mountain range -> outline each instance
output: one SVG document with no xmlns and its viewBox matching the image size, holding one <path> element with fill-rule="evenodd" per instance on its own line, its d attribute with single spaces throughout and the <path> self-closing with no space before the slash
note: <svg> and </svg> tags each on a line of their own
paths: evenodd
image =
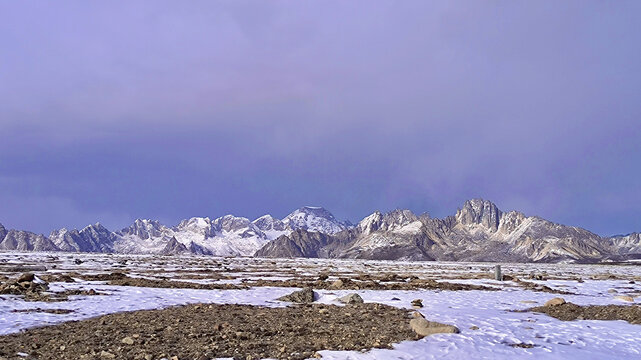
<svg viewBox="0 0 641 360">
<path fill-rule="evenodd" d="M 22 230 L 6 230 L 0 223 L 0 250 L 90 252 L 136 254 L 189 254 L 225 256 L 290 257 L 376 259 L 383 260 L 541 262 L 587 262 L 618 261 L 641 258 L 641 234 L 637 233 L 608 237 L 603 237 L 581 228 L 563 225 L 516 211 L 503 212 L 491 201 L 475 199 L 465 202 L 456 214 L 442 219 L 431 217 L 427 214 L 417 215 L 409 210 L 394 210 L 388 213 L 374 212 L 355 225 L 345 221 L 339 221 L 328 211 L 319 207 L 302 207 L 280 220 L 268 214 L 252 221 L 246 218 L 229 215 L 214 219 L 199 217 L 187 219 L 172 227 L 166 226 L 155 220 L 137 220 L 130 226 L 115 232 L 110 231 L 98 223 L 79 230 L 54 230 L 48 237 Z"/>
</svg>

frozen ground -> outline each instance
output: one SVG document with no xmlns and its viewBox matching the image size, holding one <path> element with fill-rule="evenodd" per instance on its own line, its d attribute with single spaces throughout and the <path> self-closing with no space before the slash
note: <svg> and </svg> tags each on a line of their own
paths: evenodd
<svg viewBox="0 0 641 360">
<path fill-rule="evenodd" d="M 7 271 L 16 266 L 46 266 L 48 271 L 35 274 L 68 273 L 109 273 L 118 271 L 147 278 L 178 278 L 182 281 L 210 283 L 241 283 L 246 279 L 262 279 L 281 280 L 317 277 L 320 272 L 329 272 L 332 277 L 347 277 L 362 274 L 395 274 L 453 282 L 479 284 L 496 287 L 500 291 L 382 290 L 317 290 L 323 303 L 336 303 L 336 297 L 356 292 L 368 302 L 377 302 L 409 309 L 411 300 L 422 299 L 424 306 L 420 311 L 430 320 L 456 325 L 462 333 L 433 335 L 418 341 L 409 341 L 398 344 L 391 350 L 376 349 L 366 352 L 321 351 L 324 359 L 512 359 L 525 358 L 548 359 L 590 359 L 641 358 L 640 326 L 621 321 L 560 321 L 543 314 L 513 311 L 541 305 L 552 297 L 561 296 L 567 301 L 582 305 L 630 304 L 615 299 L 614 295 L 632 295 L 638 305 L 641 292 L 641 266 L 574 265 L 570 264 L 503 264 L 503 273 L 526 279 L 531 274 L 543 274 L 547 281 L 528 280 L 576 295 L 562 295 L 526 290 L 509 282 L 490 280 L 494 264 L 478 263 L 426 263 L 303 259 L 283 260 L 240 258 L 124 256 L 76 254 L 30 254 L 0 253 L 0 274 L 12 277 L 17 274 Z M 73 283 L 53 283 L 50 290 L 77 289 L 92 289 L 106 294 L 97 296 L 73 296 L 62 302 L 27 302 L 16 296 L 0 295 L 0 335 L 16 332 L 26 328 L 91 317 L 116 312 L 152 309 L 187 303 L 236 303 L 267 306 L 281 306 L 288 305 L 274 300 L 295 289 L 279 287 L 256 287 L 245 290 L 206 290 L 113 286 L 94 281 L 78 281 Z M 13 312 L 28 309 L 66 309 L 74 311 L 68 314 L 53 314 L 41 312 Z M 529 344 L 531 348 L 513 346 Z"/>
</svg>

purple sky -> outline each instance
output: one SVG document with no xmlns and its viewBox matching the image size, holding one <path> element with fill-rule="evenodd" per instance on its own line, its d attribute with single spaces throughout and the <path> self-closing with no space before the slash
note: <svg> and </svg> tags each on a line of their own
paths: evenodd
<svg viewBox="0 0 641 360">
<path fill-rule="evenodd" d="M 580 226 L 604 235 L 641 230 L 641 1 L 304 1 L 127 1 L 98 2 L 76 1 L 34 2 L 2 1 L 0 9 L 0 224 L 46 233 L 57 227 L 81 227 L 99 220 L 112 230 L 122 228 L 136 218 L 155 218 L 171 225 L 188 216 L 219 216 L 229 213 L 252 218 L 268 213 L 281 217 L 301 205 L 324 205 L 338 217 L 357 221 L 377 209 L 407 208 L 440 217 L 454 213 L 467 198 L 480 197 L 492 200 L 504 210 L 516 209 L 562 223 Z"/>
</svg>

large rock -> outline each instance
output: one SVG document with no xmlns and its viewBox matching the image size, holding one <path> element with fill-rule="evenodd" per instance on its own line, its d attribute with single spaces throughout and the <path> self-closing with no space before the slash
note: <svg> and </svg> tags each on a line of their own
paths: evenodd
<svg viewBox="0 0 641 360">
<path fill-rule="evenodd" d="M 567 302 L 562 298 L 558 297 L 547 301 L 544 305 L 545 306 L 555 306 L 564 304 Z"/>
<path fill-rule="evenodd" d="M 428 336 L 433 334 L 442 333 L 460 333 L 459 329 L 455 326 L 434 322 L 429 321 L 421 317 L 418 317 L 410 320 L 410 326 L 414 332 L 421 336 Z"/>
<path fill-rule="evenodd" d="M 634 302 L 634 298 L 632 296 L 624 295 L 621 295 L 613 297 L 617 300 L 619 300 L 629 302 Z"/>
<path fill-rule="evenodd" d="M 310 288 L 305 288 L 305 289 L 297 291 L 279 298 L 278 300 L 283 301 L 298 303 L 311 303 L 317 298 L 317 294 Z"/>
<path fill-rule="evenodd" d="M 339 301 L 346 304 L 360 304 L 364 303 L 364 301 L 361 296 L 355 293 L 354 293 L 338 298 L 338 302 Z"/>
</svg>

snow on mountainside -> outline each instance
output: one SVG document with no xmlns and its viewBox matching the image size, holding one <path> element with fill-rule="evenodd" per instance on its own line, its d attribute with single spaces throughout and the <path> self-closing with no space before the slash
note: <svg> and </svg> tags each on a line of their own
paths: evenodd
<svg viewBox="0 0 641 360">
<path fill-rule="evenodd" d="M 268 242 L 280 236 L 290 234 L 293 230 L 301 228 L 311 231 L 333 233 L 346 229 L 349 223 L 337 221 L 332 214 L 323 208 L 305 207 L 293 212 L 282 220 L 266 215 L 252 221 L 246 218 L 227 215 L 212 220 L 206 217 L 195 217 L 183 220 L 174 227 L 165 226 L 156 220 L 144 219 L 136 219 L 132 225 L 115 232 L 111 232 L 98 223 L 86 227 L 81 230 L 74 230 L 63 229 L 52 231 L 49 237 L 22 231 L 7 230 L 0 224 L 0 250 L 51 251 L 94 252 L 109 252 L 133 254 L 182 254 L 187 253 L 205 255 L 230 256 L 251 256 Z"/>
<path fill-rule="evenodd" d="M 47 237 L 26 231 L 8 230 L 0 224 L 0 250 L 99 252 L 109 252 L 133 254 L 189 254 L 229 256 L 301 257 L 353 258 L 393 260 L 507 261 L 520 262 L 581 262 L 614 261 L 641 258 L 641 237 L 639 233 L 604 238 L 581 228 L 557 224 L 535 216 L 528 216 L 516 211 L 502 212 L 494 203 L 481 199 L 474 199 L 465 202 L 455 214 L 442 219 L 416 215 L 409 210 L 396 210 L 386 213 L 377 211 L 366 217 L 355 226 L 338 220 L 327 210 L 317 207 L 303 207 L 294 211 L 281 220 L 266 214 L 253 221 L 243 217 L 228 215 L 217 218 L 197 217 L 183 220 L 175 227 L 168 227 L 155 220 L 135 220 L 132 225 L 116 232 L 111 232 L 98 223 L 79 230 L 56 229 Z"/>
<path fill-rule="evenodd" d="M 355 228 L 334 235 L 320 241 L 303 233 L 296 233 L 294 237 L 280 237 L 256 253 L 261 256 L 270 257 L 301 253 L 311 257 L 355 258 L 393 260 L 503 261 L 526 262 L 595 261 L 620 258 L 634 252 L 641 255 L 641 241 L 637 233 L 616 238 L 603 238 L 584 229 L 557 224 L 535 216 L 530 217 L 515 211 L 504 213 L 493 203 L 480 199 L 473 199 L 465 202 L 455 215 L 442 219 L 433 219 L 426 215 L 417 216 L 408 210 L 397 210 L 384 214 L 377 211 L 363 219 Z"/>
<path fill-rule="evenodd" d="M 312 232 L 318 232 L 326 234 L 334 234 L 352 227 L 349 222 L 341 222 L 335 219 L 331 213 L 325 209 L 320 207 L 305 206 L 296 210 L 283 219 L 283 223 L 292 230 L 303 229 Z"/>
<path fill-rule="evenodd" d="M 287 226 L 285 225 L 283 221 L 274 217 L 270 215 L 265 215 L 253 221 L 253 224 L 260 230 L 264 233 L 268 240 L 272 240 L 278 238 L 279 236 L 289 234 L 292 230 Z"/>
</svg>

